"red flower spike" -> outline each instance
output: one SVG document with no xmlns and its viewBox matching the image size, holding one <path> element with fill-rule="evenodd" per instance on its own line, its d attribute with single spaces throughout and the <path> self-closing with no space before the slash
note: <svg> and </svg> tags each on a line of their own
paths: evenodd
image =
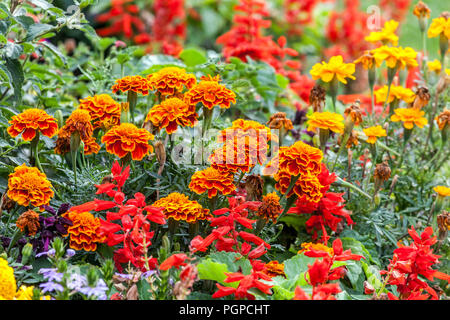
<svg viewBox="0 0 450 320">
<path fill-rule="evenodd" d="M 169 269 L 176 266 L 177 270 L 180 266 L 184 266 L 188 264 L 185 263 L 185 261 L 188 257 L 186 254 L 182 253 L 178 254 L 175 254 L 166 259 L 164 262 L 162 262 L 159 268 L 159 269 L 164 271 Z"/>
</svg>

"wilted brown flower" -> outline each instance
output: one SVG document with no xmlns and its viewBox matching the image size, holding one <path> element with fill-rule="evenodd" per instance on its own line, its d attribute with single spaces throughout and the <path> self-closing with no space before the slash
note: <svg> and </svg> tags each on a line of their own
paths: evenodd
<svg viewBox="0 0 450 320">
<path fill-rule="evenodd" d="M 442 111 L 435 119 L 437 122 L 438 126 L 440 130 L 443 130 L 446 126 L 450 128 L 450 109 L 447 109 L 447 108 Z"/>
<path fill-rule="evenodd" d="M 431 96 L 428 89 L 425 87 L 419 87 L 416 91 L 414 100 L 411 105 L 413 108 L 420 109 L 427 105 L 431 97 Z"/>
<path fill-rule="evenodd" d="M 166 160 L 166 153 L 164 145 L 162 142 L 158 140 L 158 141 L 155 142 L 154 147 L 154 151 L 159 164 L 162 166 L 165 164 Z"/>
<path fill-rule="evenodd" d="M 450 230 L 450 212 L 444 211 L 442 213 L 437 215 L 437 222 L 439 230 L 440 231 L 446 231 Z"/>
<path fill-rule="evenodd" d="M 374 178 L 377 179 L 382 180 L 383 182 L 387 181 L 390 177 L 391 173 L 391 170 L 387 162 L 388 161 L 385 161 L 381 163 L 376 165 L 376 167 L 374 171 Z"/>
<path fill-rule="evenodd" d="M 0 217 L 3 210 L 8 211 L 9 211 L 14 207 L 15 203 L 13 200 L 9 198 L 7 194 L 8 190 L 7 188 L 6 190 L 3 194 L 0 200 Z"/>
<path fill-rule="evenodd" d="M 264 182 L 260 175 L 250 175 L 246 177 L 245 183 L 245 187 L 247 194 L 246 200 L 256 200 L 260 201 L 262 195 Z"/>
<path fill-rule="evenodd" d="M 39 214 L 33 210 L 29 210 L 20 215 L 16 222 L 16 226 L 23 232 L 30 236 L 34 236 L 36 234 L 40 227 L 39 218 Z"/>
<path fill-rule="evenodd" d="M 430 16 L 431 11 L 430 9 L 424 2 L 420 1 L 419 1 L 414 8 L 413 13 L 413 14 L 419 18 L 419 19 L 424 17 L 429 18 Z"/>
<path fill-rule="evenodd" d="M 351 119 L 354 125 L 359 125 L 362 121 L 362 113 L 360 107 L 360 101 L 358 100 L 356 100 L 353 104 L 345 109 L 344 114 L 346 117 L 347 118 Z"/>
<path fill-rule="evenodd" d="M 267 123 L 268 127 L 272 129 L 279 129 L 284 128 L 285 130 L 289 130 L 293 129 L 293 125 L 291 120 L 286 118 L 286 113 L 284 112 L 278 112 L 272 115 Z"/>
<path fill-rule="evenodd" d="M 263 197 L 262 202 L 256 213 L 256 215 L 263 219 L 267 221 L 271 219 L 274 223 L 276 221 L 278 217 L 282 210 L 282 208 L 279 202 L 280 199 L 278 195 L 274 192 L 272 192 Z"/>
<path fill-rule="evenodd" d="M 358 145 L 359 142 L 358 137 L 358 132 L 354 130 L 352 130 L 346 144 L 346 146 L 348 149 L 354 146 Z"/>
<path fill-rule="evenodd" d="M 326 92 L 324 88 L 319 85 L 315 85 L 311 91 L 309 99 L 310 104 L 313 108 L 314 113 L 315 112 L 322 112 L 324 108 L 325 104 Z"/>
</svg>

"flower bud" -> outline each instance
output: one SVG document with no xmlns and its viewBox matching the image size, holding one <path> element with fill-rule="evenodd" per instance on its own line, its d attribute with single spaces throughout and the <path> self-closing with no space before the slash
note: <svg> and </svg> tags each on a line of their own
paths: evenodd
<svg viewBox="0 0 450 320">
<path fill-rule="evenodd" d="M 58 125 L 59 128 L 63 127 L 64 123 L 63 116 L 61 110 L 57 110 L 56 112 L 55 110 L 54 117 L 56 118 Z"/>
<path fill-rule="evenodd" d="M 29 243 L 28 243 L 23 247 L 22 252 L 22 258 L 21 263 L 24 265 L 26 265 L 33 251 L 33 246 Z"/>
<path fill-rule="evenodd" d="M 166 153 L 164 145 L 161 141 L 159 141 L 159 140 L 155 142 L 154 147 L 154 151 L 156 155 L 159 165 L 162 166 L 165 164 L 166 160 Z"/>
</svg>

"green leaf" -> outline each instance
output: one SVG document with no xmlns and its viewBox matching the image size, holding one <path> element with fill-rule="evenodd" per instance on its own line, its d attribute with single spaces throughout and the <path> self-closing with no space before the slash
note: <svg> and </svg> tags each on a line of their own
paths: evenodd
<svg viewBox="0 0 450 320">
<path fill-rule="evenodd" d="M 20 102 L 22 97 L 22 87 L 24 80 L 24 75 L 21 64 L 20 63 L 17 59 L 12 59 L 6 58 L 5 61 L 5 65 L 10 74 L 11 83 L 14 89 L 14 99 L 16 107 Z"/>
<path fill-rule="evenodd" d="M 144 279 L 141 279 L 137 284 L 139 300 L 151 300 L 153 299 L 152 294 L 152 292 L 150 284 Z"/>
<path fill-rule="evenodd" d="M 35 23 L 33 19 L 32 18 L 28 16 L 25 16 L 21 15 L 23 16 L 18 16 L 14 17 L 15 20 L 20 24 L 21 24 L 24 29 L 28 30 L 30 26 L 34 24 Z"/>
<path fill-rule="evenodd" d="M 283 89 L 287 88 L 287 87 L 289 83 L 289 79 L 280 74 L 276 74 L 276 79 L 279 86 Z"/>
<path fill-rule="evenodd" d="M 54 7 L 52 4 L 44 0 L 29 0 L 29 2 L 40 8 L 47 10 Z"/>
<path fill-rule="evenodd" d="M 239 254 L 240 253 L 231 252 L 219 251 L 221 252 L 212 253 L 209 257 L 214 261 L 219 263 L 223 263 L 227 265 L 227 269 L 231 272 L 237 272 L 239 271 L 246 275 L 250 274 L 252 269 L 250 262 Z"/>
<path fill-rule="evenodd" d="M 220 283 L 224 285 L 231 286 L 223 281 L 227 278 L 226 277 L 225 272 L 229 272 L 226 264 L 222 263 L 215 262 L 209 258 L 204 260 L 196 266 L 198 270 L 199 279 L 206 280 L 212 280 Z M 236 287 L 238 285 L 234 285 L 230 285 Z"/>
<path fill-rule="evenodd" d="M 207 59 L 205 54 L 201 51 L 197 49 L 191 48 L 189 49 L 185 49 L 180 53 L 180 57 L 183 62 L 188 66 L 194 66 L 202 64 L 207 62 Z"/>
<path fill-rule="evenodd" d="M 66 57 L 59 51 L 57 47 L 50 43 L 46 41 L 39 43 L 48 49 L 49 49 L 59 61 L 62 65 L 66 65 L 67 64 Z"/>
<path fill-rule="evenodd" d="M 11 42 L 8 41 L 6 45 L 5 52 L 6 57 L 10 58 L 11 59 L 18 59 L 23 52 L 23 48 L 21 45 Z"/>
<path fill-rule="evenodd" d="M 308 269 L 308 264 L 312 265 L 316 259 L 314 258 L 308 257 L 302 254 L 299 254 L 289 259 L 284 261 L 284 271 L 288 279 L 292 279 L 294 278 L 298 275 L 307 271 Z"/>
<path fill-rule="evenodd" d="M 365 257 L 366 261 L 370 261 L 374 262 L 372 257 L 369 252 L 361 242 L 354 239 L 353 238 L 343 237 L 341 239 L 343 246 L 344 249 L 351 249 L 352 253 L 361 255 Z"/>
<path fill-rule="evenodd" d="M 51 30 L 54 29 L 54 26 L 47 24 L 38 24 L 40 23 L 31 25 L 29 29 L 28 30 L 27 35 L 25 39 L 27 41 L 31 41 L 38 37 L 42 37 L 43 36 Z"/>
</svg>

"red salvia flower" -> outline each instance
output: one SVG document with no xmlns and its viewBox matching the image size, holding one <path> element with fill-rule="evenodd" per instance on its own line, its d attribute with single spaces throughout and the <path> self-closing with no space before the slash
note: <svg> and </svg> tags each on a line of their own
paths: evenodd
<svg viewBox="0 0 450 320">
<path fill-rule="evenodd" d="M 250 289 L 255 288 L 266 294 L 272 294 L 270 288 L 274 286 L 261 282 L 260 279 L 270 281 L 273 279 L 262 272 L 258 271 L 252 270 L 251 274 L 245 275 L 240 272 L 230 273 L 224 273 L 227 277 L 223 282 L 228 283 L 239 282 L 237 288 L 230 287 L 226 287 L 219 284 L 215 284 L 219 290 L 212 295 L 213 298 L 219 298 L 230 295 L 234 294 L 236 299 L 242 299 L 255 300 L 255 296 L 248 292 Z"/>
</svg>

